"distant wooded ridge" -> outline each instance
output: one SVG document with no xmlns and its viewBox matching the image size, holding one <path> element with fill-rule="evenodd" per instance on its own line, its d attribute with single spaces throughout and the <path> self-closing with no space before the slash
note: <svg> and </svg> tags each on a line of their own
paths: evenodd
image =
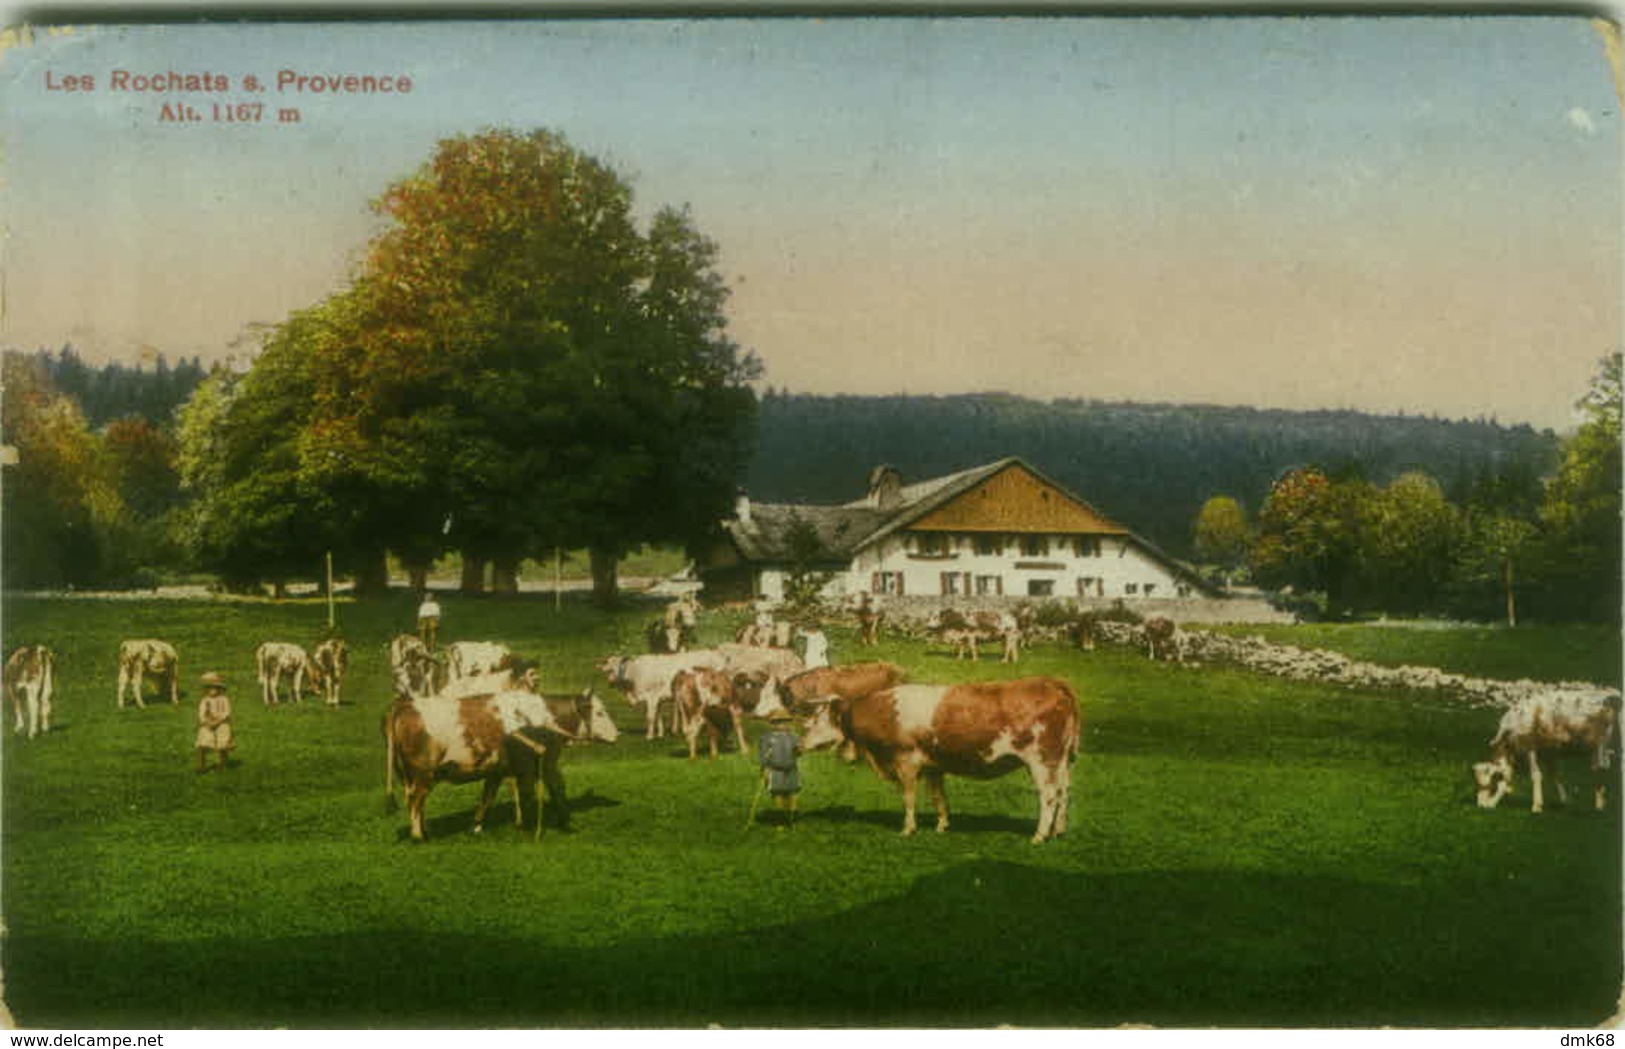
<svg viewBox="0 0 1625 1049">
<path fill-rule="evenodd" d="M 758 440 L 745 485 L 752 499 L 767 502 L 839 503 L 863 497 L 868 470 L 883 461 L 899 469 L 906 484 L 1017 455 L 1102 511 L 1176 556 L 1191 556 L 1193 522 L 1207 498 L 1228 494 L 1254 514 L 1283 470 L 1316 464 L 1334 476 L 1360 476 L 1379 485 L 1409 471 L 1422 471 L 1437 480 L 1452 503 L 1473 503 L 1492 491 L 1497 502 L 1539 502 L 1541 478 L 1556 468 L 1561 451 L 1554 433 L 1487 420 L 1457 421 L 1406 415 L 1374 415 L 1351 410 L 1306 411 L 1076 400 L 1041 401 L 1005 394 L 926 396 L 803 395 L 769 391 L 760 401 Z"/>
</svg>

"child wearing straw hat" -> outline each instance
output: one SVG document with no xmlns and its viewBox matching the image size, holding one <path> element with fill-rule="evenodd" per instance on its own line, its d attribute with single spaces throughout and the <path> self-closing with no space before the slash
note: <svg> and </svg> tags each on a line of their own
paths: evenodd
<svg viewBox="0 0 1625 1049">
<path fill-rule="evenodd" d="M 758 739 L 758 761 L 766 787 L 774 800 L 775 807 L 786 811 L 786 825 L 794 823 L 797 806 L 797 795 L 801 787 L 797 760 L 801 749 L 799 738 L 791 730 L 795 720 L 790 713 L 781 709 L 768 716 L 771 728 Z"/>
<path fill-rule="evenodd" d="M 198 705 L 196 743 L 198 758 L 198 773 L 209 772 L 208 755 L 212 751 L 216 756 L 215 768 L 223 770 L 227 767 L 227 755 L 235 746 L 231 720 L 232 711 L 224 680 L 219 673 L 210 671 L 200 677 L 203 695 Z"/>
</svg>

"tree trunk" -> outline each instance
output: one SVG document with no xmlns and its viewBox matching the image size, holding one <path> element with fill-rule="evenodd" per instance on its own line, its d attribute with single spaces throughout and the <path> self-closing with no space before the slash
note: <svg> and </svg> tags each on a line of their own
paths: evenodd
<svg viewBox="0 0 1625 1049">
<path fill-rule="evenodd" d="M 460 590 L 463 594 L 477 595 L 484 592 L 484 578 L 485 560 L 474 555 L 467 551 L 463 551 Z"/>
<path fill-rule="evenodd" d="M 363 553 L 360 557 L 355 573 L 355 592 L 357 597 L 376 597 L 386 595 L 388 588 L 388 568 L 385 551 L 381 549 Z"/>
<path fill-rule="evenodd" d="M 1515 597 L 1513 583 L 1513 563 L 1511 557 L 1507 557 L 1504 563 L 1504 570 L 1503 574 L 1506 604 L 1507 622 L 1510 629 L 1517 626 Z"/>
<path fill-rule="evenodd" d="M 518 582 L 520 558 L 500 557 L 492 561 L 492 592 L 498 594 L 518 594 Z"/>
<path fill-rule="evenodd" d="M 593 547 L 590 551 L 590 566 L 593 588 L 593 601 L 603 607 L 612 607 L 618 602 L 618 555 L 613 551 Z"/>
<path fill-rule="evenodd" d="M 409 588 L 418 595 L 426 592 L 428 584 L 428 566 L 408 566 Z"/>
<path fill-rule="evenodd" d="M 286 599 L 287 595 L 287 585 L 284 579 L 276 579 L 273 584 L 273 599 L 278 600 Z"/>
</svg>

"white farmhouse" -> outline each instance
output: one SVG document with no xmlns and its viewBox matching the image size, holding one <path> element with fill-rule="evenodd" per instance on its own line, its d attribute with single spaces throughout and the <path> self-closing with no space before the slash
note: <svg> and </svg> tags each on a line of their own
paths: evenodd
<svg viewBox="0 0 1625 1049">
<path fill-rule="evenodd" d="M 862 592 L 899 597 L 1070 598 L 1084 603 L 1214 596 L 1203 580 L 1023 461 L 1014 457 L 906 486 L 891 466 L 874 468 L 865 498 L 841 505 L 754 504 L 741 495 L 734 516 L 723 523 L 723 537 L 699 560 L 707 594 L 717 600 L 784 597 L 784 583 L 795 565 L 831 574 L 824 596 L 837 598 Z"/>
</svg>

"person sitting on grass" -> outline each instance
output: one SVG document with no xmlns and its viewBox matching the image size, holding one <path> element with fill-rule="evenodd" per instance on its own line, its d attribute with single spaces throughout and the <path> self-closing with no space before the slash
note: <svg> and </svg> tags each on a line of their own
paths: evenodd
<svg viewBox="0 0 1625 1049">
<path fill-rule="evenodd" d="M 232 711 L 224 680 L 219 673 L 211 671 L 202 675 L 200 681 L 203 688 L 203 695 L 198 705 L 196 743 L 198 758 L 198 773 L 209 772 L 208 757 L 211 751 L 216 755 L 215 768 L 223 770 L 227 767 L 227 756 L 235 745 L 231 721 Z"/>
</svg>

